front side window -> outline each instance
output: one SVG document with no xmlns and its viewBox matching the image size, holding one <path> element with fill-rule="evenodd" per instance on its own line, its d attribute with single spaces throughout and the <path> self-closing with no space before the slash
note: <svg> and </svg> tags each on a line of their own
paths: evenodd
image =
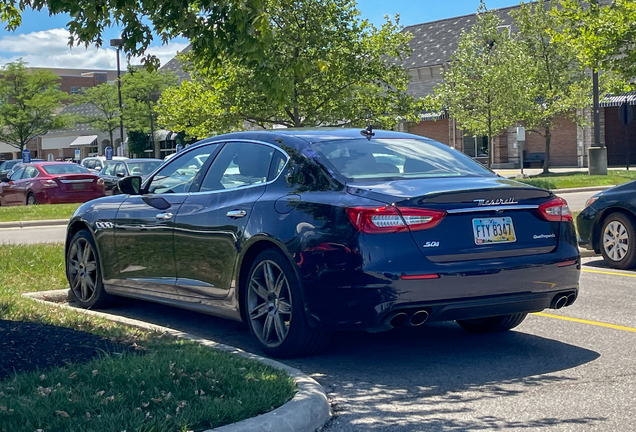
<svg viewBox="0 0 636 432">
<path fill-rule="evenodd" d="M 126 176 L 126 171 L 125 167 L 123 163 L 117 163 L 115 167 L 115 175 L 119 177 L 123 177 Z"/>
<path fill-rule="evenodd" d="M 324 161 L 340 175 L 350 181 L 362 181 L 378 179 L 402 179 L 444 177 L 491 176 L 495 175 L 470 158 L 440 143 L 421 139 L 375 139 L 367 140 L 363 138 L 354 140 L 331 141 L 314 144 L 314 148 Z"/>
<path fill-rule="evenodd" d="M 207 160 L 219 144 L 208 144 L 187 152 L 181 153 L 177 156 L 173 157 L 152 179 L 148 185 L 147 189 L 147 193 L 161 194 L 162 193 L 188 193 L 195 178 Z"/>
<path fill-rule="evenodd" d="M 109 176 L 115 176 L 115 168 L 117 164 L 113 163 L 108 163 L 104 169 L 103 174 Z"/>
<path fill-rule="evenodd" d="M 201 184 L 200 191 L 213 191 L 233 189 L 264 183 L 267 181 L 273 154 L 276 150 L 271 147 L 254 143 L 231 142 L 225 145 L 212 164 Z"/>
<path fill-rule="evenodd" d="M 24 172 L 24 168 L 23 167 L 16 170 L 16 171 L 11 174 L 10 179 L 11 181 L 15 181 L 20 180 Z"/>
</svg>

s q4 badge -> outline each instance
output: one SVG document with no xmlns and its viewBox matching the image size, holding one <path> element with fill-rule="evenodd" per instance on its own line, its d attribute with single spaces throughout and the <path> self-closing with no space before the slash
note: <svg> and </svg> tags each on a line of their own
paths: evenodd
<svg viewBox="0 0 636 432">
<path fill-rule="evenodd" d="M 435 241 L 428 241 L 430 242 L 426 242 L 423 246 L 425 248 L 435 247 L 439 247 L 440 243 L 441 242 Z"/>
<path fill-rule="evenodd" d="M 102 221 L 99 221 L 95 222 L 96 229 L 110 229 L 114 228 L 114 224 L 111 222 Z"/>
</svg>

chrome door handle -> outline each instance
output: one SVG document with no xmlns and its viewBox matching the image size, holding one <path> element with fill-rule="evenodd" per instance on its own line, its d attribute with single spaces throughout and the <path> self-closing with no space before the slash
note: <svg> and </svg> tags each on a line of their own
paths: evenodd
<svg viewBox="0 0 636 432">
<path fill-rule="evenodd" d="M 161 220 L 168 220 L 172 218 L 174 214 L 170 213 L 160 213 L 156 215 L 156 219 Z"/>
<path fill-rule="evenodd" d="M 241 218 L 246 216 L 247 214 L 248 213 L 244 210 L 233 210 L 228 212 L 227 212 L 226 216 L 233 218 Z"/>
</svg>

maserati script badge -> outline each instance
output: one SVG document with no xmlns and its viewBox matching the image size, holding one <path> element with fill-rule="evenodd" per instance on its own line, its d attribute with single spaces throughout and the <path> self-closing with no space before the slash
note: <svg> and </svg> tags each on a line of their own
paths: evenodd
<svg viewBox="0 0 636 432">
<path fill-rule="evenodd" d="M 519 202 L 512 198 L 509 198 L 505 199 L 480 199 L 472 200 L 475 202 L 480 206 L 488 206 L 501 205 L 516 204 Z"/>
</svg>

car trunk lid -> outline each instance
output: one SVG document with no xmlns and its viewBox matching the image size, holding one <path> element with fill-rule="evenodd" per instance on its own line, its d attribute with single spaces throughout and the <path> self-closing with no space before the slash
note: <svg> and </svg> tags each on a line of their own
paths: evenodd
<svg viewBox="0 0 636 432">
<path fill-rule="evenodd" d="M 98 177 L 90 174 L 67 174 L 55 177 L 54 179 L 59 186 L 60 190 L 69 193 L 78 193 L 89 192 L 97 190 L 97 183 Z"/>
</svg>

